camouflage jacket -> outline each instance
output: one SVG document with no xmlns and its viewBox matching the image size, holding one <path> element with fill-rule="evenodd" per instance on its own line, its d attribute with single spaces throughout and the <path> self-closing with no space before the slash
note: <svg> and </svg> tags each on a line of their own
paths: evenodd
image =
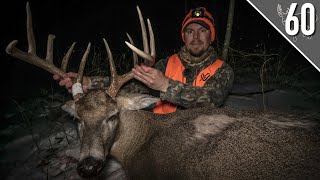
<svg viewBox="0 0 320 180">
<path fill-rule="evenodd" d="M 203 87 L 197 87 L 192 85 L 193 81 L 196 77 L 198 73 L 211 64 L 217 59 L 216 54 L 211 46 L 205 56 L 205 60 L 198 61 L 191 59 L 186 50 L 184 46 L 179 52 L 178 55 L 180 59 L 185 59 L 182 62 L 186 70 L 185 70 L 184 74 L 186 78 L 186 84 L 170 79 L 168 88 L 166 93 L 161 92 L 149 89 L 149 93 L 164 100 L 171 102 L 181 108 L 191 108 L 195 107 L 212 105 L 216 107 L 221 106 L 224 102 L 228 94 L 232 87 L 234 75 L 232 68 L 226 63 L 225 63 L 217 70 L 215 74 L 208 79 Z M 96 89 L 105 87 L 109 85 L 109 77 L 90 77 L 91 83 L 90 89 Z M 155 68 L 165 73 L 166 68 L 169 58 L 159 60 L 155 65 Z"/>
</svg>

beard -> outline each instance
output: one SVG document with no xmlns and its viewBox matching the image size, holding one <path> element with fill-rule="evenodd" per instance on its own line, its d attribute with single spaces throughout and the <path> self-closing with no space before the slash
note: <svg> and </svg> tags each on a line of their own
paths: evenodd
<svg viewBox="0 0 320 180">
<path fill-rule="evenodd" d="M 188 48 L 187 49 L 190 55 L 195 57 L 199 57 L 203 55 L 205 52 L 206 51 L 203 46 L 204 46 L 204 43 L 202 41 L 198 40 L 195 40 L 190 43 Z"/>
<path fill-rule="evenodd" d="M 201 49 L 203 50 L 193 50 L 192 48 L 188 48 L 190 49 L 187 49 L 190 55 L 195 57 L 199 57 L 203 55 L 205 52 L 205 50 Z"/>
<path fill-rule="evenodd" d="M 179 56 L 181 59 L 182 60 L 189 64 L 196 64 L 202 62 L 206 59 L 213 54 L 214 54 L 214 50 L 213 47 L 209 46 L 208 48 L 203 48 L 195 49 L 190 47 L 184 46 L 183 46 L 179 52 Z"/>
</svg>

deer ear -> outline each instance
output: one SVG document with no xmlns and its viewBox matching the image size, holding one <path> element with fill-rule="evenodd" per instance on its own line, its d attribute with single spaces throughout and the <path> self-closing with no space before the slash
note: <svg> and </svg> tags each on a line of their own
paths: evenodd
<svg viewBox="0 0 320 180">
<path fill-rule="evenodd" d="M 66 104 L 61 107 L 61 108 L 72 116 L 78 119 L 79 119 L 79 117 L 76 111 L 75 106 L 75 100 L 69 100 L 71 101 L 67 101 Z"/>
<path fill-rule="evenodd" d="M 152 96 L 145 94 L 128 94 L 130 93 L 123 95 L 117 97 L 117 104 L 119 108 L 123 108 L 129 110 L 137 110 L 145 108 L 156 102 L 160 101 L 160 98 L 156 98 Z"/>
</svg>

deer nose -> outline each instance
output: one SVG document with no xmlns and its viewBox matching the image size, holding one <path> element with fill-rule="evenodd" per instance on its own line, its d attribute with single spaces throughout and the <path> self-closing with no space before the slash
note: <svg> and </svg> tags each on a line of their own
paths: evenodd
<svg viewBox="0 0 320 180">
<path fill-rule="evenodd" d="M 86 177 L 91 177 L 95 176 L 99 174 L 103 168 L 104 164 L 103 160 L 98 160 L 93 157 L 89 156 L 91 157 L 88 157 L 79 162 L 77 168 L 78 173 L 81 177 L 88 178 Z"/>
</svg>

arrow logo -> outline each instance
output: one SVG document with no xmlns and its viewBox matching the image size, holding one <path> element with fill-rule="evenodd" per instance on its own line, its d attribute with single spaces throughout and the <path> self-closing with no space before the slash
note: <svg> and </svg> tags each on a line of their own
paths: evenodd
<svg viewBox="0 0 320 180">
<path fill-rule="evenodd" d="M 207 74 L 202 73 L 201 76 L 201 80 L 199 81 L 207 81 L 205 80 L 209 79 L 210 75 L 210 73 L 205 73 Z"/>
</svg>

